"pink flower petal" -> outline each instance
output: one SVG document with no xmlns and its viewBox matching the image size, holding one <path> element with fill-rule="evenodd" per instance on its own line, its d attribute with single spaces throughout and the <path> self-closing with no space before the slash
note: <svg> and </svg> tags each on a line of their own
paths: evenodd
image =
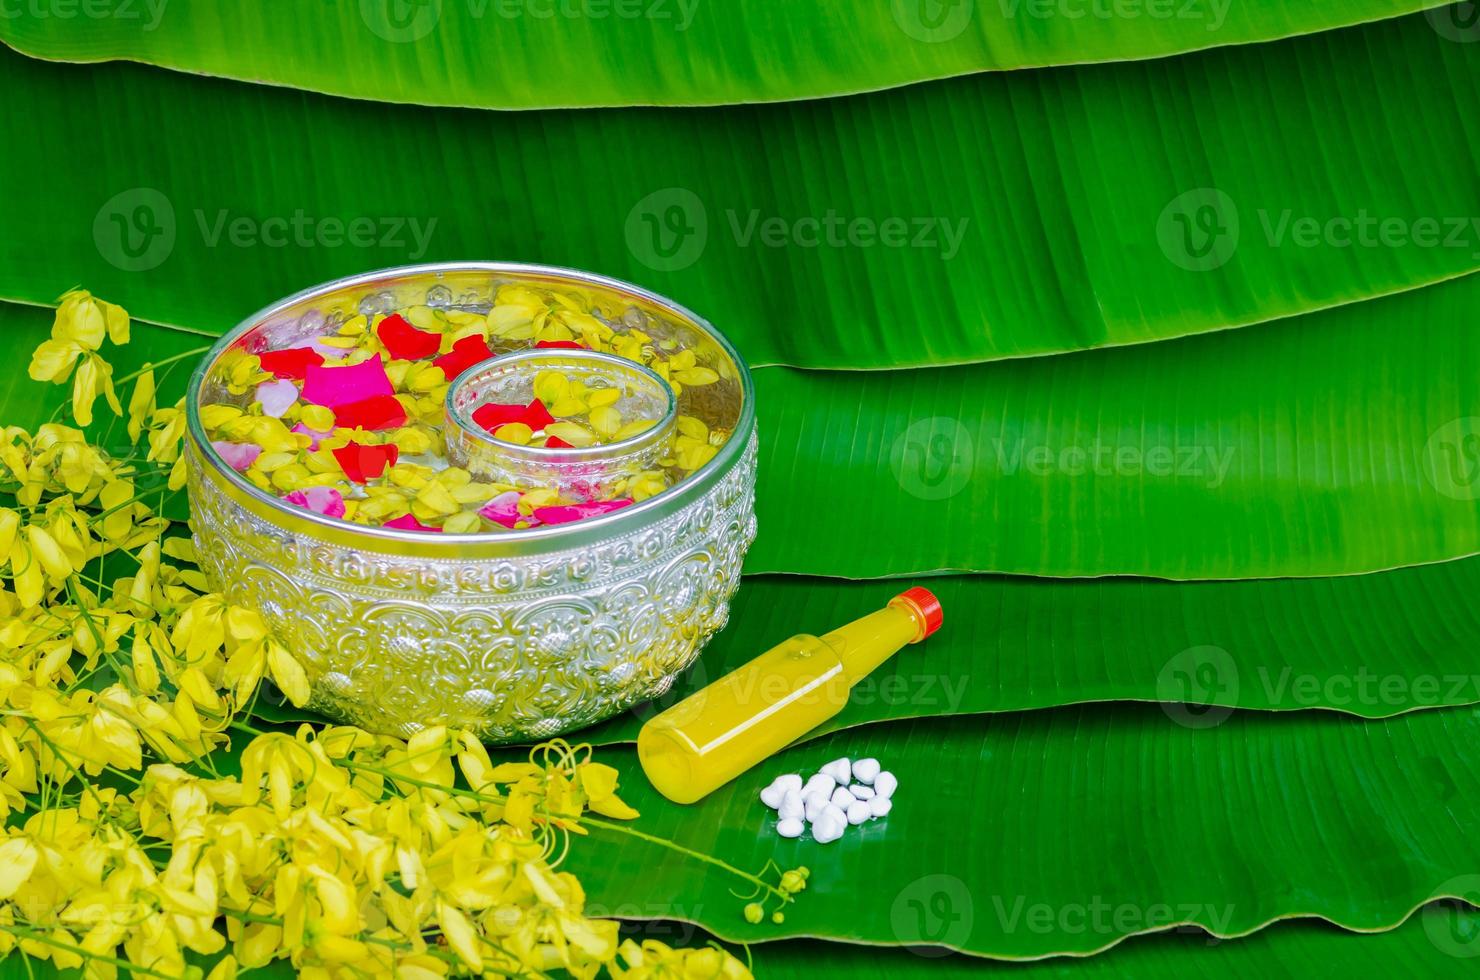
<svg viewBox="0 0 1480 980">
<path fill-rule="evenodd" d="M 341 358 L 345 356 L 346 348 L 332 345 L 324 342 L 332 338 L 322 336 L 309 341 L 308 346 L 315 351 L 327 358 Z"/>
<path fill-rule="evenodd" d="M 276 418 L 281 418 L 298 399 L 299 391 L 293 381 L 285 379 L 259 384 L 255 393 L 255 400 L 262 406 L 264 415 Z"/>
<path fill-rule="evenodd" d="M 300 433 L 308 435 L 311 438 L 310 449 L 316 451 L 319 447 L 320 440 L 327 438 L 332 434 L 332 430 L 326 431 L 321 431 L 309 428 L 301 422 L 295 425 L 291 431 L 295 433 Z"/>
<path fill-rule="evenodd" d="M 304 489 L 292 491 L 281 498 L 286 502 L 332 518 L 343 517 L 346 512 L 344 501 L 339 491 L 331 487 L 315 486 Z"/>
<path fill-rule="evenodd" d="M 383 361 L 378 357 L 355 365 L 335 367 L 312 366 L 308 368 L 302 396 L 311 403 L 333 408 L 364 401 L 379 396 L 394 396 L 394 389 L 387 375 Z"/>
<path fill-rule="evenodd" d="M 425 525 L 409 513 L 401 517 L 385 522 L 382 526 L 389 528 L 412 530 L 426 532 L 442 533 L 442 529 L 437 527 Z"/>
<path fill-rule="evenodd" d="M 593 501 L 584 503 L 536 508 L 533 513 L 542 523 L 557 524 L 568 523 L 612 512 L 635 503 L 629 498 L 607 501 Z"/>
<path fill-rule="evenodd" d="M 522 518 L 517 506 L 521 495 L 518 490 L 510 490 L 498 495 L 492 499 L 479 510 L 479 514 L 486 519 L 512 529 L 517 521 Z"/>
<path fill-rule="evenodd" d="M 237 471 L 246 471 L 261 454 L 263 450 L 261 446 L 248 443 L 236 443 L 224 441 L 212 441 L 212 446 L 227 464 Z"/>
</svg>

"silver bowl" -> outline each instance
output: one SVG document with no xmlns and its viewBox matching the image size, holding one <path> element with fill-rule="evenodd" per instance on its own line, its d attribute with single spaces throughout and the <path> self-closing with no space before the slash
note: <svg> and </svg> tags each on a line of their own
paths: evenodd
<svg viewBox="0 0 1480 980">
<path fill-rule="evenodd" d="M 545 738 L 591 724 L 665 692 L 713 633 L 724 627 L 745 554 L 755 535 L 754 492 L 757 453 L 752 379 L 742 359 L 720 333 L 689 310 L 630 284 L 569 269 L 504 263 L 456 263 L 396 268 L 343 279 L 296 294 L 250 317 L 223 337 L 195 370 L 187 397 L 189 492 L 194 538 L 202 570 L 229 601 L 256 609 L 310 674 L 313 708 L 340 721 L 403 737 L 431 724 L 465 728 L 492 742 Z M 478 310 L 506 283 L 557 290 L 586 309 L 686 349 L 721 376 L 719 382 L 684 393 L 710 417 L 729 421 L 730 437 L 706 466 L 665 492 L 606 515 L 566 525 L 487 534 L 440 534 L 353 525 L 285 504 L 235 473 L 210 444 L 200 420 L 200 406 L 226 397 L 219 364 L 232 351 L 258 352 L 306 343 L 348 316 L 419 304 Z"/>
</svg>

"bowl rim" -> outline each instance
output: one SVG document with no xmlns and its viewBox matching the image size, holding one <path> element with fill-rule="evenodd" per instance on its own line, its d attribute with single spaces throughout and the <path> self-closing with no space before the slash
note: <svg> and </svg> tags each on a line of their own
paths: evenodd
<svg viewBox="0 0 1480 980">
<path fill-rule="evenodd" d="M 449 383 L 444 400 L 444 423 L 482 444 L 498 449 L 520 451 L 528 459 L 552 459 L 558 456 L 577 462 L 601 461 L 608 457 L 621 456 L 660 440 L 667 429 L 671 429 L 677 417 L 677 401 L 671 385 L 648 366 L 611 353 L 589 350 L 532 349 L 497 354 L 468 368 Z M 605 363 L 644 377 L 665 399 L 665 413 L 648 429 L 622 440 L 584 447 L 556 448 L 516 444 L 497 439 L 491 432 L 483 430 L 469 419 L 465 421 L 455 405 L 457 390 L 472 383 L 478 374 L 507 367 L 516 362 L 544 359 L 557 360 L 561 357 Z"/>
<path fill-rule="evenodd" d="M 306 531 L 320 538 L 397 553 L 431 557 L 510 557 L 557 552 L 608 541 L 672 515 L 704 496 L 730 472 L 747 451 L 755 425 L 755 389 L 749 366 L 727 337 L 707 320 L 671 299 L 624 280 L 561 266 L 497 261 L 453 261 L 389 267 L 344 277 L 312 286 L 265 306 L 223 334 L 202 357 L 192 372 L 186 394 L 187 431 L 191 446 L 218 480 L 224 481 L 238 499 L 291 532 Z M 502 532 L 434 533 L 349 523 L 288 504 L 257 487 L 230 467 L 211 444 L 200 418 L 200 395 L 209 368 L 248 332 L 295 305 L 342 290 L 374 286 L 382 281 L 426 277 L 430 286 L 443 275 L 462 273 L 539 277 L 604 289 L 653 307 L 708 334 L 730 358 L 736 369 L 741 395 L 740 413 L 730 437 L 705 467 L 661 493 L 613 512 L 567 524 Z"/>
</svg>

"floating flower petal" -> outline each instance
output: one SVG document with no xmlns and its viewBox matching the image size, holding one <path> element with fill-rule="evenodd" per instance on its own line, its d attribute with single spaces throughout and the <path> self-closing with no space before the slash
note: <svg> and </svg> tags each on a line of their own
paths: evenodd
<svg viewBox="0 0 1480 980">
<path fill-rule="evenodd" d="M 537 431 L 554 422 L 555 418 L 539 398 L 534 398 L 525 408 L 525 414 L 521 421 L 530 426 L 531 430 Z"/>
<path fill-rule="evenodd" d="M 382 360 L 379 356 L 358 364 L 338 367 L 308 366 L 302 397 L 312 403 L 332 408 L 366 401 L 376 397 L 394 395 L 394 388 L 387 374 Z"/>
<path fill-rule="evenodd" d="M 420 360 L 436 354 L 440 350 L 441 335 L 418 329 L 399 314 L 392 314 L 381 321 L 376 328 L 377 335 L 393 358 L 401 360 Z"/>
<path fill-rule="evenodd" d="M 324 355 L 310 346 L 261 353 L 259 357 L 262 369 L 269 372 L 282 379 L 304 380 L 309 367 L 320 367 L 324 361 Z"/>
<path fill-rule="evenodd" d="M 481 406 L 472 413 L 473 421 L 491 433 L 505 424 L 523 422 L 527 412 L 527 407 L 519 404 L 488 403 Z"/>
<path fill-rule="evenodd" d="M 461 339 L 454 343 L 451 352 L 435 359 L 432 363 L 443 370 L 446 379 L 450 381 L 467 369 L 494 356 L 483 337 L 475 334 Z"/>
<path fill-rule="evenodd" d="M 321 440 L 329 437 L 333 431 L 322 431 L 311 428 L 300 422 L 292 428 L 292 432 L 305 434 L 309 436 L 311 440 L 309 447 L 310 451 L 315 451 L 319 448 L 319 444 Z"/>
<path fill-rule="evenodd" d="M 594 501 L 576 504 L 551 506 L 536 508 L 532 514 L 543 523 L 554 524 L 568 523 L 609 513 L 631 505 L 634 501 L 629 498 L 607 501 Z"/>
<path fill-rule="evenodd" d="M 223 441 L 212 441 L 211 445 L 228 465 L 237 471 L 246 471 L 263 451 L 262 447 L 254 444 Z"/>
<path fill-rule="evenodd" d="M 299 389 L 292 380 L 284 379 L 260 384 L 255 391 L 255 399 L 262 407 L 264 415 L 280 419 L 299 398 Z"/>
<path fill-rule="evenodd" d="M 516 490 L 510 490 L 498 495 L 492 499 L 479 510 L 480 516 L 511 529 L 523 518 L 518 509 L 518 503 L 521 496 L 520 492 Z"/>
<path fill-rule="evenodd" d="M 353 441 L 344 446 L 334 449 L 332 453 L 346 475 L 354 483 L 364 484 L 371 479 L 377 479 L 383 475 L 387 467 L 396 463 L 399 453 L 398 447 L 392 444 L 380 445 L 365 445 Z"/>
<path fill-rule="evenodd" d="M 405 425 L 407 419 L 404 407 L 398 399 L 390 395 L 379 395 L 363 400 L 335 407 L 336 425 L 349 428 L 361 428 L 371 432 Z"/>
<path fill-rule="evenodd" d="M 330 487 L 315 486 L 292 491 L 281 498 L 286 502 L 332 518 L 344 517 L 346 511 L 345 503 L 339 491 Z"/>
<path fill-rule="evenodd" d="M 409 513 L 401 517 L 385 522 L 382 526 L 390 528 L 436 533 L 441 533 L 442 529 L 437 527 L 423 524 Z"/>
</svg>

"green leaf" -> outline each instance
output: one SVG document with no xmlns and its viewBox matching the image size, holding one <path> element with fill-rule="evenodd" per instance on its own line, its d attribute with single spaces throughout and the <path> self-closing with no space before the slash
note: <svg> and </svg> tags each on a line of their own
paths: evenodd
<svg viewBox="0 0 1480 980">
<path fill-rule="evenodd" d="M 962 955 L 941 955 L 933 948 L 896 949 L 813 941 L 786 941 L 752 946 L 756 975 L 764 980 L 811 980 L 818 976 L 845 976 L 858 980 L 949 980 L 997 975 L 1022 980 L 1074 977 L 1094 977 L 1183 980 L 1189 977 L 1217 977 L 1231 980 L 1305 980 L 1312 977 L 1385 976 L 1453 978 L 1463 962 L 1480 951 L 1480 912 L 1457 905 L 1430 905 L 1392 931 L 1372 935 L 1354 934 L 1319 923 L 1299 920 L 1279 924 L 1235 941 L 1217 942 L 1198 932 L 1183 934 L 1170 932 L 1129 940 L 1115 950 L 1087 959 L 1056 959 L 1005 966 Z M 653 938 L 681 936 L 683 924 L 664 924 Z"/>
<path fill-rule="evenodd" d="M 863 91 L 981 70 L 1142 58 L 1319 31 L 1424 9 L 1435 0 L 1353 0 L 1331 8 L 1290 0 L 1118 4 L 1001 2 L 926 4 L 913 0 L 882 0 L 842 12 L 821 0 L 702 3 L 697 0 L 379 0 L 263 6 L 241 0 L 203 4 L 112 0 L 64 15 L 62 7 L 31 3 L 0 19 L 0 39 L 33 56 L 68 61 L 127 59 L 188 71 L 383 101 L 496 108 L 577 107 L 644 104 L 703 105 L 809 98 Z M 1436 24 L 1450 23 L 1447 12 L 1436 12 Z"/>
<path fill-rule="evenodd" d="M 1450 559 L 1480 552 L 1480 387 L 1472 382 L 1480 341 L 1470 323 L 1480 298 L 1480 276 L 1256 328 L 1132 348 L 954 368 L 889 373 L 756 371 L 761 446 L 757 501 L 760 531 L 746 570 L 869 578 L 955 569 L 1064 577 L 1123 574 L 1185 579 L 1339 575 Z M 152 331 L 132 357 L 159 341 L 161 352 L 187 349 L 197 338 Z M 45 318 L 45 311 L 11 310 L 11 316 Z M 22 404 L 39 390 L 27 380 L 23 389 Z"/>
<path fill-rule="evenodd" d="M 875 368 L 963 362 L 1141 342 L 1247 324 L 1433 283 L 1480 267 L 1480 234 L 1462 216 L 1480 215 L 1480 183 L 1450 177 L 1480 160 L 1480 45 L 1451 42 L 1422 15 L 1328 34 L 1155 61 L 975 76 L 847 99 L 737 108 L 504 113 L 393 107 L 179 76 L 131 66 L 59 67 L 0 52 L 0 85 L 27 94 L 24 135 L 8 142 L 0 176 L 16 192 L 0 197 L 0 295 L 44 303 L 81 281 L 145 318 L 220 332 L 278 297 L 337 276 L 412 261 L 500 258 L 573 266 L 633 280 L 691 306 L 726 331 L 753 364 Z M 336 75 L 368 61 L 330 56 Z"/>
<path fill-rule="evenodd" d="M 1234 708 L 1277 709 L 1329 708 L 1367 717 L 1384 717 L 1419 708 L 1480 702 L 1480 677 L 1473 656 L 1480 643 L 1480 613 L 1472 599 L 1480 590 L 1480 558 L 1367 575 L 1332 578 L 1183 583 L 1123 578 L 1068 582 L 1018 577 L 970 576 L 929 578 L 920 582 L 941 598 L 946 626 L 926 643 L 906 648 L 855 687 L 845 709 L 806 737 L 875 722 L 921 717 L 1011 711 L 1111 700 L 1183 702 L 1224 706 L 1203 710 L 1179 703 L 1164 706 L 1169 715 L 1197 724 L 1214 725 Z M 905 583 L 857 582 L 782 576 L 747 577 L 733 601 L 730 624 L 708 643 L 701 658 L 665 696 L 570 738 L 598 744 L 633 740 L 645 720 L 796 633 L 819 634 L 883 606 Z"/>
<path fill-rule="evenodd" d="M 746 570 L 865 577 L 962 570 L 1053 576 L 1129 574 L 1177 579 L 1336 575 L 1453 558 L 1480 552 L 1480 336 L 1474 328 L 1480 276 L 1258 327 L 1128 348 L 953 368 L 900 372 L 806 372 L 779 368 L 756 371 L 761 448 L 757 504 L 759 533 Z"/>
<path fill-rule="evenodd" d="M 805 936 L 869 943 L 944 946 L 1005 959 L 1092 953 L 1140 932 L 1188 922 L 1219 936 L 1239 936 L 1283 917 L 1317 916 L 1355 930 L 1391 929 L 1427 900 L 1449 896 L 1480 904 L 1480 815 L 1475 754 L 1455 750 L 1480 738 L 1480 709 L 1455 707 L 1369 722 L 1327 712 L 1240 712 L 1212 728 L 1186 727 L 1151 706 L 1101 706 L 865 726 L 787 750 L 691 807 L 658 798 L 639 771 L 633 750 L 602 749 L 599 758 L 621 770 L 620 796 L 643 814 L 627 829 L 658 836 L 752 873 L 768 864 L 810 867 L 809 887 L 785 911 L 785 923 L 748 924 L 740 912 L 749 888 L 722 869 L 616 830 L 599 828 L 566 861 L 596 908 L 627 904 L 631 917 L 691 920 L 725 940 L 748 941 Z M 779 838 L 757 792 L 780 772 L 811 772 L 836 757 L 876 757 L 900 779 L 892 811 L 827 845 Z"/>
</svg>

